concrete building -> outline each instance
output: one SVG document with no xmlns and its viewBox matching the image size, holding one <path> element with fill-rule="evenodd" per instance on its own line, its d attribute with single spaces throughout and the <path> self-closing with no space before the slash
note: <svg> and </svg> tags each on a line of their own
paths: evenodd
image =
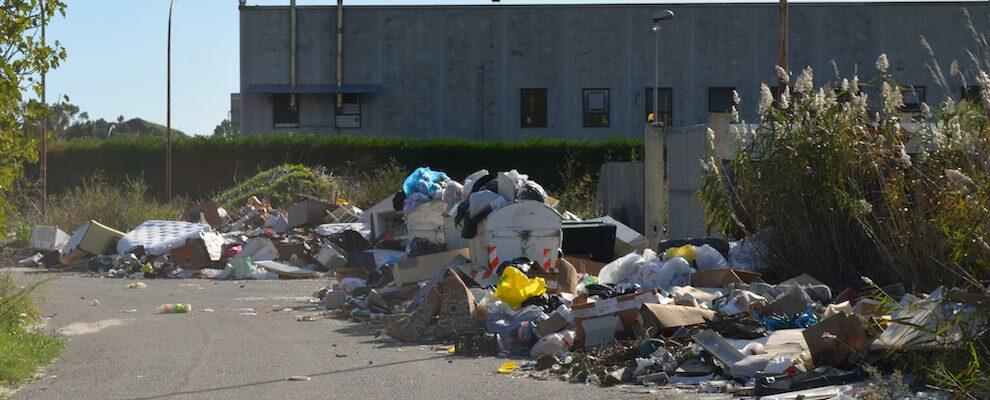
<svg viewBox="0 0 990 400">
<path fill-rule="evenodd" d="M 334 5 L 297 7 L 294 26 L 290 6 L 240 6 L 240 113 L 239 127 L 243 134 L 287 132 L 489 140 L 533 138 L 594 139 L 641 137 L 654 83 L 655 38 L 650 31 L 652 13 L 667 6 L 635 5 L 603 5 L 519 6 L 494 4 L 481 6 L 342 6 L 342 85 L 337 85 L 337 9 Z M 953 59 L 967 66 L 966 49 L 974 47 L 961 8 L 966 6 L 978 31 L 990 32 L 987 1 L 950 3 L 800 3 L 790 5 L 790 68 L 795 72 L 806 66 L 814 67 L 816 85 L 834 78 L 833 60 L 845 77 L 857 72 L 864 81 L 876 76 L 874 61 L 881 52 L 889 55 L 891 70 L 902 84 L 916 88 L 906 96 L 907 103 L 939 103 L 947 93 L 934 82 L 926 65 L 931 59 L 918 38 L 927 37 L 945 71 Z M 670 5 L 677 17 L 664 23 L 662 47 L 661 115 L 675 127 L 706 122 L 710 113 L 729 108 L 733 88 L 742 96 L 742 117 L 753 121 L 761 82 L 774 82 L 777 56 L 777 7 L 775 3 Z M 954 82 L 948 93 L 958 97 L 965 88 Z"/>
</svg>

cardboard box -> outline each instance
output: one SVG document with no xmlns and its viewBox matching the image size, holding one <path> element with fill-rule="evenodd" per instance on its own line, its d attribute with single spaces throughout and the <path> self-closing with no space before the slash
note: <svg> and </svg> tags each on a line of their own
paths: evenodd
<svg viewBox="0 0 990 400">
<path fill-rule="evenodd" d="M 616 315 L 607 315 L 583 320 L 580 326 L 582 327 L 579 341 L 583 342 L 586 350 L 609 342 L 613 340 L 616 332 L 622 328 L 621 319 Z"/>
<path fill-rule="evenodd" d="M 692 274 L 692 280 L 691 285 L 695 287 L 708 287 L 724 288 L 733 283 L 743 283 L 747 284 L 761 281 L 761 274 L 750 271 L 735 269 L 708 269 L 710 270 L 699 271 Z"/>
<path fill-rule="evenodd" d="M 861 349 L 867 345 L 869 338 L 864 326 L 858 317 L 843 313 L 839 313 L 825 319 L 803 331 L 803 336 L 813 360 L 815 366 L 843 366 Z"/>
<path fill-rule="evenodd" d="M 448 251 L 415 257 L 411 257 L 400 261 L 393 270 L 394 282 L 399 286 L 407 284 L 431 279 L 450 266 L 464 264 L 470 262 L 470 251 L 466 248 Z"/>
<path fill-rule="evenodd" d="M 174 264 L 186 269 L 200 269 L 212 267 L 216 266 L 216 261 L 212 259 L 204 243 L 200 238 L 186 240 L 185 244 L 170 251 L 171 259 Z"/>
<path fill-rule="evenodd" d="M 327 211 L 335 206 L 333 204 L 319 200 L 308 198 L 287 208 L 288 218 L 288 224 L 289 228 L 293 228 L 303 226 L 314 226 L 322 224 L 327 215 Z"/>
<path fill-rule="evenodd" d="M 73 233 L 64 249 L 64 253 L 70 253 L 76 250 L 81 250 L 93 255 L 99 255 L 104 254 L 110 251 L 115 251 L 117 241 L 124 236 L 124 233 L 108 227 L 93 220 L 89 220 Z"/>
<path fill-rule="evenodd" d="M 291 260 L 294 255 L 299 259 L 306 260 L 310 260 L 309 251 L 309 246 L 304 243 L 300 242 L 286 243 L 288 242 L 273 242 L 279 254 L 276 260 L 281 261 L 286 261 Z"/>
<path fill-rule="evenodd" d="M 646 303 L 642 305 L 639 311 L 641 326 L 649 332 L 651 336 L 663 335 L 668 336 L 674 332 L 677 328 L 702 324 L 706 323 L 714 319 L 715 315 L 713 311 L 695 307 Z"/>
<path fill-rule="evenodd" d="M 584 339 L 584 320 L 610 315 L 616 316 L 621 324 L 621 330 L 633 330 L 639 314 L 639 308 L 646 303 L 657 303 L 662 302 L 657 288 L 649 291 L 640 292 L 592 302 L 581 302 L 580 298 L 575 300 L 572 304 L 572 313 L 577 333 L 578 342 Z"/>
<path fill-rule="evenodd" d="M 32 228 L 32 234 L 30 244 L 31 248 L 35 250 L 53 251 L 62 248 L 63 245 L 67 243 L 69 239 L 69 235 L 58 228 L 54 226 L 36 226 Z"/>
<path fill-rule="evenodd" d="M 587 274 L 595 276 L 599 275 L 602 268 L 608 264 L 573 256 L 564 256 L 565 259 L 573 265 L 579 274 Z"/>
</svg>

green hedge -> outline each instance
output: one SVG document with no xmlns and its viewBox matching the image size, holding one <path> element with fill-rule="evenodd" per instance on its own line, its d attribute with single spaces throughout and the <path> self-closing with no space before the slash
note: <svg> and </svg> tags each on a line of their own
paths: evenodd
<svg viewBox="0 0 990 400">
<path fill-rule="evenodd" d="M 457 181 L 478 169 L 486 168 L 491 171 L 515 169 L 527 174 L 548 188 L 559 188 L 563 183 L 562 166 L 571 159 L 578 175 L 588 172 L 596 175 L 601 164 L 607 161 L 626 161 L 643 154 L 641 141 L 626 139 L 593 142 L 589 141 L 534 140 L 507 142 L 480 142 L 465 140 L 372 139 L 359 137 L 281 135 L 241 137 L 233 140 L 207 137 L 195 137 L 176 140 L 173 146 L 174 193 L 194 198 L 210 196 L 264 169 L 286 163 L 322 166 L 335 173 L 344 175 L 367 172 L 392 158 L 410 170 L 423 165 L 446 172 Z M 162 138 L 144 137 L 108 140 L 79 140 L 52 145 L 48 158 L 48 177 L 50 190 L 57 193 L 74 186 L 84 178 L 93 175 L 102 175 L 111 183 L 137 178 L 142 179 L 158 194 L 164 191 L 165 142 Z M 28 166 L 29 174 L 36 174 L 37 166 Z"/>
</svg>

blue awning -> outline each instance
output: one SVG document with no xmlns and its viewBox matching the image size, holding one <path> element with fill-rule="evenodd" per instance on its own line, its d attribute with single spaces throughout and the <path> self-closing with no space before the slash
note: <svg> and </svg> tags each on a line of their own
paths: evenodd
<svg viewBox="0 0 990 400">
<path fill-rule="evenodd" d="M 293 86 L 289 84 L 251 84 L 246 92 L 254 94 L 363 94 L 374 93 L 378 91 L 380 85 L 376 84 L 347 84 L 339 86 L 331 84 L 301 84 Z"/>
</svg>

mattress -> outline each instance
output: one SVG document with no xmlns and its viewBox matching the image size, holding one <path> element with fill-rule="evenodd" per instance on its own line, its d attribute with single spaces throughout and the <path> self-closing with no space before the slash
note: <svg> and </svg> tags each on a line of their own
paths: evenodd
<svg viewBox="0 0 990 400">
<path fill-rule="evenodd" d="M 184 244 L 188 238 L 198 238 L 200 232 L 209 232 L 213 230 L 208 224 L 193 223 L 181 221 L 169 221 L 151 220 L 143 223 L 123 236 L 118 242 L 117 247 L 118 254 L 123 254 L 143 246 L 146 253 L 150 255 L 162 255 L 167 253 L 171 250 Z"/>
</svg>

